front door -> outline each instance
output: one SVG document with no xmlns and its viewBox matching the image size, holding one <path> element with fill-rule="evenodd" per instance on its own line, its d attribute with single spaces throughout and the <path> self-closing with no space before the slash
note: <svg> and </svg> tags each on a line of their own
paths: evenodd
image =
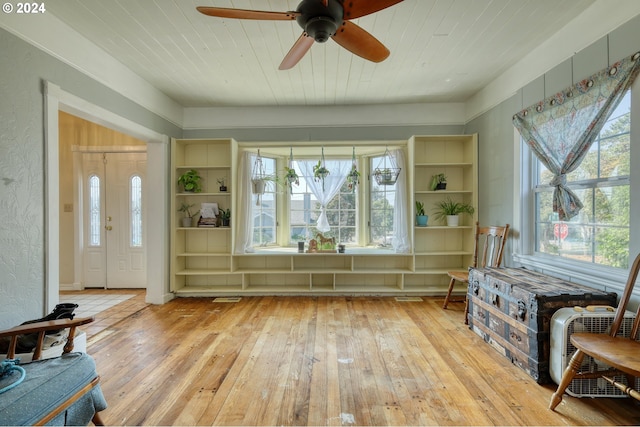
<svg viewBox="0 0 640 427">
<path fill-rule="evenodd" d="M 83 236 L 83 287 L 116 288 L 146 288 L 146 240 L 144 191 L 146 166 L 146 153 L 84 153 L 83 158 Z"/>
</svg>

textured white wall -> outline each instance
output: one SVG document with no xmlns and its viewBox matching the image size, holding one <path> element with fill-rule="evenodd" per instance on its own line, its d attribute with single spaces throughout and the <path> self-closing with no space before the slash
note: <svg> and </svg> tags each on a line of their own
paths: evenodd
<svg viewBox="0 0 640 427">
<path fill-rule="evenodd" d="M 0 254 L 0 328 L 13 326 L 17 320 L 26 320 L 41 317 L 44 310 L 43 267 L 44 250 L 43 211 L 44 184 L 43 179 L 43 105 L 40 80 L 27 70 L 37 67 L 30 52 L 0 33 L 0 51 L 5 59 L 10 57 L 12 61 L 0 60 Z"/>
</svg>

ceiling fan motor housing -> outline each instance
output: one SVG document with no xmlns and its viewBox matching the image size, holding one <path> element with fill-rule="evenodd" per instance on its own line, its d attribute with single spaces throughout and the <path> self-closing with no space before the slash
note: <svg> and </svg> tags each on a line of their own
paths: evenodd
<svg viewBox="0 0 640 427">
<path fill-rule="evenodd" d="M 327 41 L 331 36 L 335 34 L 338 27 L 342 24 L 344 11 L 342 5 L 336 0 L 329 0 L 326 8 L 321 0 L 304 0 L 298 6 L 297 11 L 301 14 L 295 19 L 305 32 L 317 42 L 322 43 Z"/>
</svg>

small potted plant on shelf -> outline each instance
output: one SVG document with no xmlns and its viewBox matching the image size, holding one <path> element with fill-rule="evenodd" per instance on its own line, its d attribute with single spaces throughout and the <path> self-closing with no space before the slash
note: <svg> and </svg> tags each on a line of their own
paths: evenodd
<svg viewBox="0 0 640 427">
<path fill-rule="evenodd" d="M 182 219 L 182 226 L 185 227 L 191 227 L 192 225 L 192 221 L 194 216 L 198 214 L 199 210 L 194 212 L 191 211 L 191 208 L 195 205 L 193 204 L 188 204 L 183 202 L 181 206 L 178 210 L 179 212 L 183 212 L 184 216 Z"/>
<path fill-rule="evenodd" d="M 446 179 L 446 175 L 442 173 L 434 175 L 433 174 L 430 186 L 432 191 L 443 190 L 445 190 L 447 184 Z"/>
<path fill-rule="evenodd" d="M 415 203 L 416 209 L 416 222 L 417 226 L 421 226 L 422 227 L 427 226 L 428 218 L 429 217 L 425 214 L 424 207 L 424 203 L 420 201 L 416 201 Z"/>
<path fill-rule="evenodd" d="M 222 192 L 226 192 L 227 190 L 226 181 L 226 177 L 220 177 L 222 178 L 218 178 L 217 181 L 219 185 L 219 191 Z"/>
<path fill-rule="evenodd" d="M 230 209 L 221 209 L 220 212 L 220 217 L 223 228 L 224 227 L 230 226 L 230 221 L 231 213 Z"/>
<path fill-rule="evenodd" d="M 459 222 L 459 214 L 467 214 L 472 215 L 475 211 L 473 206 L 464 202 L 457 202 L 448 197 L 436 203 L 434 211 L 435 219 L 440 220 L 446 219 L 447 226 L 458 226 Z"/>
<path fill-rule="evenodd" d="M 197 170 L 191 169 L 180 176 L 178 180 L 178 184 L 182 185 L 185 192 L 201 192 L 202 190 L 200 182 L 201 178 Z"/>
</svg>

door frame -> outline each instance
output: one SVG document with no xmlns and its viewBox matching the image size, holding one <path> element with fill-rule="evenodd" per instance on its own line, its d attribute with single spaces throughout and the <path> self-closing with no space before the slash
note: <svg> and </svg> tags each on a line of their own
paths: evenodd
<svg viewBox="0 0 640 427">
<path fill-rule="evenodd" d="M 74 184 L 73 192 L 74 194 L 74 206 L 80 207 L 74 210 L 74 275 L 73 290 L 82 290 L 85 288 L 84 271 L 84 264 L 85 260 L 83 246 L 84 223 L 86 220 L 84 213 L 84 205 L 81 203 L 83 191 L 81 184 L 84 180 L 83 160 L 82 155 L 86 153 L 143 153 L 147 154 L 147 171 L 148 169 L 148 161 L 147 146 L 79 146 L 75 145 L 71 147 L 72 151 Z M 145 172 L 145 184 L 143 187 L 143 200 L 147 201 L 149 196 L 150 191 Z M 145 201 L 144 216 L 145 230 L 148 230 L 149 210 Z M 149 248 L 147 243 L 149 231 L 146 231 L 143 237 L 146 252 L 148 252 Z M 148 276 L 148 262 L 146 267 Z M 147 279 L 146 289 L 149 284 Z"/>
<path fill-rule="evenodd" d="M 157 183 L 158 191 L 148 191 L 148 209 L 155 215 L 148 215 L 147 228 L 155 231 L 147 235 L 147 289 L 145 302 L 155 304 L 162 304 L 174 298 L 169 289 L 168 272 L 169 246 L 168 236 L 169 222 L 168 208 L 169 180 L 169 137 L 152 130 L 65 91 L 58 86 L 48 81 L 44 81 L 45 157 L 45 198 L 44 202 L 45 250 L 45 274 L 44 295 L 46 310 L 51 311 L 59 301 L 59 222 L 60 218 L 59 181 L 59 145 L 58 112 L 60 110 L 111 129 L 130 135 L 147 143 L 147 181 Z"/>
</svg>

